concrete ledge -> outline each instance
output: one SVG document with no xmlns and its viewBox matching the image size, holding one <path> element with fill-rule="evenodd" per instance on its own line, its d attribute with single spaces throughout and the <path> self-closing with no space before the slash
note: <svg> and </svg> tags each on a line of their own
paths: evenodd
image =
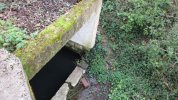
<svg viewBox="0 0 178 100">
<path fill-rule="evenodd" d="M 69 92 L 69 87 L 67 83 L 64 83 L 55 95 L 51 100 L 66 100 L 67 98 L 68 90 Z"/>
<path fill-rule="evenodd" d="M 72 50 L 73 51 L 77 53 L 82 54 L 87 51 L 88 51 L 85 47 L 81 45 L 70 40 L 69 40 L 65 46 Z"/>
<path fill-rule="evenodd" d="M 67 83 L 71 84 L 71 86 L 75 87 L 84 73 L 85 73 L 85 70 L 79 67 L 76 67 L 74 70 L 67 79 L 66 82 Z"/>
<path fill-rule="evenodd" d="M 62 85 L 62 86 L 55 95 L 52 99 L 53 100 L 66 100 L 67 96 L 69 90 L 77 85 L 80 80 L 85 72 L 85 71 L 88 66 L 88 64 L 85 64 L 87 63 L 83 61 L 77 64 L 79 65 L 77 66 L 76 67 L 73 71 L 69 76 L 66 81 L 67 82 Z"/>
<path fill-rule="evenodd" d="M 99 18 L 102 4 L 102 0 L 98 0 L 98 2 L 97 3 L 93 3 L 95 4 L 91 7 L 95 8 L 95 11 L 91 12 L 91 16 L 90 17 L 80 29 L 71 39 L 71 41 L 73 41 L 75 43 L 79 44 L 83 47 L 84 47 L 85 50 L 89 50 L 94 47 L 96 37 L 97 29 L 99 22 Z"/>
<path fill-rule="evenodd" d="M 88 21 L 93 14 L 92 12 L 97 12 L 98 10 L 98 5 L 101 5 L 102 0 L 83 0 L 75 6 L 66 14 L 60 17 L 53 23 L 47 27 L 42 31 L 41 31 L 35 39 L 31 40 L 28 42 L 27 46 L 22 49 L 15 51 L 14 54 L 18 57 L 19 57 L 22 62 L 24 69 L 27 75 L 29 80 L 49 61 L 69 40 L 73 37 L 75 33 L 79 31 L 82 26 Z"/>
<path fill-rule="evenodd" d="M 30 95 L 30 91 L 28 86 L 28 82 L 26 78 L 24 73 L 23 68 L 19 59 L 13 55 L 9 53 L 4 49 L 0 49 L 0 96 L 1 100 L 32 100 L 32 97 L 34 97 Z"/>
</svg>

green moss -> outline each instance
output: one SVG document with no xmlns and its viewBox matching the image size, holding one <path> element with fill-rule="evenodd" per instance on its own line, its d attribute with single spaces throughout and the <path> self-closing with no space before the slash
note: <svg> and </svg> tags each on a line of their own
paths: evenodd
<svg viewBox="0 0 178 100">
<path fill-rule="evenodd" d="M 44 60 L 35 61 L 35 58 L 42 55 L 38 55 L 45 52 L 46 47 L 51 46 L 52 46 L 56 43 L 60 42 L 61 44 L 62 45 L 58 47 L 59 49 L 55 49 L 55 48 L 48 52 L 49 55 L 47 56 L 51 57 L 55 55 L 55 54 L 60 48 L 62 48 L 63 43 L 65 43 L 62 39 L 65 33 L 69 32 L 68 31 L 73 29 L 79 17 L 84 13 L 87 8 L 91 7 L 94 1 L 98 1 L 96 0 L 86 1 L 84 0 L 79 3 L 79 4 L 75 6 L 66 14 L 60 17 L 54 22 L 50 25 L 45 28 L 45 29 L 41 31 L 35 39 L 29 41 L 26 47 L 22 49 L 20 49 L 14 52 L 16 56 L 20 58 L 24 67 L 24 69 L 29 79 L 31 79 L 36 72 L 45 64 L 49 61 L 44 59 L 46 58 L 40 58 Z M 67 39 L 66 41 L 68 41 Z"/>
</svg>

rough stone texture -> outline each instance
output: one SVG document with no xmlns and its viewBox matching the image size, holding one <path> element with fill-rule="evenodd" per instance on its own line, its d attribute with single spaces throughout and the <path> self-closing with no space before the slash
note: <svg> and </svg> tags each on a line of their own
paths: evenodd
<svg viewBox="0 0 178 100">
<path fill-rule="evenodd" d="M 20 60 L 13 55 L 8 53 L 5 49 L 0 49 L 0 99 L 3 100 L 32 100 L 30 93 L 30 92 L 26 78 Z"/>
<path fill-rule="evenodd" d="M 71 84 L 71 86 L 75 87 L 84 73 L 85 73 L 85 70 L 81 69 L 83 68 L 78 67 L 77 66 L 67 79 L 66 82 Z"/>
<path fill-rule="evenodd" d="M 50 100 L 66 100 L 67 99 L 67 95 L 69 90 L 69 87 L 67 83 L 64 83 L 61 87 L 57 92 L 53 98 Z"/>
<path fill-rule="evenodd" d="M 64 45 L 73 51 L 76 52 L 80 54 L 82 54 L 86 52 L 86 48 L 85 50 L 84 46 L 81 45 L 70 40 L 68 40 L 70 41 L 66 43 L 68 44 Z"/>
<path fill-rule="evenodd" d="M 86 22 L 92 18 L 97 17 L 91 12 L 97 12 L 98 10 L 98 6 L 101 4 L 102 0 L 83 0 L 75 6 L 66 14 L 60 17 L 50 25 L 40 32 L 37 37 L 33 40 L 29 40 L 27 46 L 14 52 L 15 53 L 17 57 L 19 57 L 22 62 L 24 69 L 25 70 L 28 77 L 28 79 L 30 79 L 47 63 L 63 46 L 73 37 L 75 33 L 79 31 L 79 30 Z M 94 37 L 96 36 L 91 36 Z"/>
</svg>

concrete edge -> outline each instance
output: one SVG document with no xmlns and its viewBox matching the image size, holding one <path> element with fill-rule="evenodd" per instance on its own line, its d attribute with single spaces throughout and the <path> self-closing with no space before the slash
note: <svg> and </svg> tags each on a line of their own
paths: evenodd
<svg viewBox="0 0 178 100">
<path fill-rule="evenodd" d="M 6 50 L 3 48 L 1 49 L 0 50 L 0 70 L 1 68 L 0 77 L 0 96 L 2 100 L 19 99 L 33 100 L 35 99 L 30 87 L 29 82 L 23 69 L 20 59 L 18 58 L 14 55 L 10 53 Z"/>
<path fill-rule="evenodd" d="M 75 87 L 84 73 L 85 73 L 85 70 L 77 66 L 76 67 L 73 71 L 69 76 L 65 82 L 69 84 L 73 87 Z"/>
<path fill-rule="evenodd" d="M 34 39 L 29 41 L 27 45 L 23 48 L 15 51 L 14 54 L 18 57 L 19 57 L 23 65 L 25 71 L 29 80 L 49 61 L 65 44 L 69 41 L 74 34 L 78 31 L 91 15 L 90 15 L 92 11 L 96 11 L 95 10 L 92 5 L 93 5 L 100 0 L 83 0 L 75 6 L 66 14 L 58 18 L 55 22 L 51 24 L 39 33 L 37 37 Z"/>
<path fill-rule="evenodd" d="M 67 96 L 70 89 L 76 86 L 82 77 L 85 73 L 86 70 L 80 67 L 76 66 L 76 67 L 70 75 L 66 80 L 65 82 L 61 87 L 52 98 L 52 100 L 67 100 Z"/>
<path fill-rule="evenodd" d="M 60 88 L 55 95 L 56 96 L 53 96 L 51 100 L 66 100 L 67 99 L 67 95 L 69 91 L 69 89 L 70 89 L 68 84 L 66 83 L 64 83 Z"/>
</svg>

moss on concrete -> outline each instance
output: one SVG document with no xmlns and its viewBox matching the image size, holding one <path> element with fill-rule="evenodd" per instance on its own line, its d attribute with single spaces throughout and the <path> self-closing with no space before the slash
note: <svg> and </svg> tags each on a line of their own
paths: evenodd
<svg viewBox="0 0 178 100">
<path fill-rule="evenodd" d="M 22 49 L 17 50 L 14 52 L 16 56 L 20 58 L 22 62 L 24 69 L 29 79 L 30 79 L 47 63 L 62 47 L 75 33 L 77 31 L 80 29 L 74 29 L 76 24 L 80 24 L 80 28 L 84 22 L 77 22 L 79 18 L 83 18 L 81 16 L 85 13 L 86 9 L 87 9 L 92 6 L 92 5 L 96 0 L 83 0 L 78 4 L 73 7 L 68 13 L 58 18 L 57 20 L 40 32 L 36 38 L 32 40 L 29 40 L 28 44 Z M 75 30 L 73 31 L 75 32 L 71 33 L 73 35 L 69 35 L 69 30 Z M 62 39 L 65 37 L 67 39 Z M 90 16 L 88 13 L 87 16 Z M 86 20 L 81 20 L 84 21 Z"/>
</svg>

